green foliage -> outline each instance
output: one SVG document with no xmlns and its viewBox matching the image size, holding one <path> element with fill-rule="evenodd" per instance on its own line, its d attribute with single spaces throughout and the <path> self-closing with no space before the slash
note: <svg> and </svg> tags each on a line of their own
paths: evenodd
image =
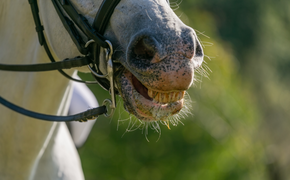
<svg viewBox="0 0 290 180">
<path fill-rule="evenodd" d="M 289 55 L 289 28 L 290 16 L 288 11 L 290 3 L 285 1 L 279 1 L 275 2 L 255 0 L 236 1 L 224 0 L 220 1 L 212 0 L 184 0 L 175 12 L 187 24 L 196 30 L 203 45 L 206 56 L 205 63 L 203 67 L 209 74 L 209 79 L 198 74 L 198 81 L 188 92 L 193 102 L 192 115 L 182 120 L 184 124 L 170 129 L 163 125 L 160 139 L 158 133 L 149 129 L 148 143 L 142 130 L 137 130 L 133 132 L 125 132 L 129 121 L 123 121 L 131 117 L 123 109 L 120 100 L 116 114 L 112 119 L 107 119 L 101 116 L 96 123 L 92 133 L 84 147 L 79 150 L 85 174 L 87 180 L 103 179 L 118 180 L 145 180 L 149 179 L 160 180 L 191 179 L 218 180 L 241 180 L 245 179 L 260 180 L 270 179 L 268 171 L 268 157 L 265 153 L 265 145 L 280 133 L 287 135 L 288 124 L 282 120 L 290 116 L 287 105 L 290 101 L 289 90 Z M 108 93 L 95 86 L 91 87 L 100 103 L 105 97 L 109 97 Z M 271 128 L 271 137 L 264 133 Z M 274 120 L 278 120 L 278 124 L 275 130 Z"/>
<path fill-rule="evenodd" d="M 242 88 L 241 83 L 236 74 L 237 67 L 230 56 L 217 46 L 214 46 L 205 50 L 212 54 L 219 52 L 221 58 L 215 58 L 211 60 L 207 60 L 207 64 L 213 72 L 210 76 L 210 79 L 204 78 L 202 82 L 197 84 L 188 91 L 194 102 L 193 115 L 183 120 L 184 126 L 180 125 L 173 127 L 169 130 L 164 125 L 162 128 L 162 135 L 158 141 L 159 135 L 151 129 L 148 136 L 149 142 L 147 142 L 144 134 L 141 129 L 133 132 L 125 133 L 128 123 L 127 121 L 117 129 L 117 121 L 129 118 L 128 113 L 123 113 L 122 106 L 117 106 L 120 108 L 113 119 L 109 120 L 103 117 L 99 118 L 89 139 L 86 145 L 79 151 L 81 156 L 86 177 L 86 179 L 110 179 L 143 180 L 152 179 L 156 180 L 160 179 L 204 179 L 213 180 L 252 179 L 254 180 L 265 179 L 263 163 L 263 154 L 261 145 L 252 138 L 257 122 L 256 123 L 257 116 L 246 89 Z M 94 89 L 94 92 L 98 92 L 96 97 L 105 97 L 103 90 L 98 89 Z"/>
</svg>

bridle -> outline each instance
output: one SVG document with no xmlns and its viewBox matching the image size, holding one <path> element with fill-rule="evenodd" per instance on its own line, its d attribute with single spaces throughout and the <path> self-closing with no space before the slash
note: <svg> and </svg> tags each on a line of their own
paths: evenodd
<svg viewBox="0 0 290 180">
<path fill-rule="evenodd" d="M 98 83 L 100 86 L 109 91 L 111 95 L 111 99 L 105 99 L 102 106 L 88 110 L 78 114 L 70 116 L 54 116 L 42 114 L 30 111 L 11 103 L 0 96 L 0 103 L 9 108 L 17 112 L 33 118 L 49 121 L 78 121 L 83 122 L 97 117 L 102 114 L 108 117 L 112 116 L 116 107 L 115 94 L 117 91 L 114 86 L 114 63 L 112 59 L 113 51 L 113 47 L 110 41 L 105 39 L 102 34 L 103 34 L 113 12 L 120 0 L 104 0 L 101 5 L 94 20 L 93 25 L 90 26 L 86 18 L 78 13 L 77 12 L 72 5 L 69 0 L 51 0 L 63 24 L 79 51 L 79 52 L 85 56 L 66 59 L 56 62 L 51 53 L 46 42 L 43 31 L 44 29 L 40 21 L 38 5 L 36 0 L 28 0 L 30 5 L 36 27 L 36 32 L 37 32 L 40 45 L 44 46 L 46 52 L 51 62 L 52 63 L 48 63 L 25 65 L 16 65 L 0 64 L 0 70 L 11 71 L 33 72 L 57 70 L 63 75 L 71 80 L 88 84 L 94 84 Z M 83 66 L 88 66 L 96 80 L 97 81 L 84 81 L 73 78 L 64 72 L 63 69 L 68 69 Z M 100 47 L 106 48 L 107 74 L 102 74 L 98 67 L 99 61 Z M 80 34 L 77 28 L 78 27 L 86 37 L 87 41 L 84 40 Z M 111 110 L 110 114 L 108 114 L 108 105 Z M 65 12 L 69 17 L 65 16 L 63 12 Z"/>
<path fill-rule="evenodd" d="M 88 120 L 97 118 L 99 115 L 103 114 L 107 117 L 112 116 L 116 107 L 116 103 L 115 96 L 118 92 L 114 85 L 114 67 L 118 62 L 112 60 L 113 51 L 113 47 L 110 41 L 106 39 L 103 35 L 115 8 L 121 0 L 103 0 L 101 5 L 91 26 L 83 15 L 77 13 L 77 12 L 69 0 L 51 0 L 56 10 L 61 21 L 80 53 L 85 56 L 69 58 L 56 62 L 47 44 L 43 31 L 44 29 L 40 20 L 37 0 L 28 0 L 30 5 L 37 32 L 40 45 L 44 47 L 47 54 L 51 62 L 52 63 L 47 63 L 26 65 L 22 64 L 18 65 L 0 64 L 0 70 L 9 71 L 34 72 L 58 70 L 63 75 L 69 79 L 77 82 L 89 84 L 98 84 L 106 90 L 110 92 L 111 96 L 111 99 L 105 99 L 102 106 L 88 110 L 78 114 L 70 116 L 55 116 L 42 114 L 30 111 L 20 107 L 6 100 L 0 96 L 0 103 L 14 111 L 33 118 L 49 121 L 55 121 L 59 122 L 66 121 L 78 121 L 83 122 Z M 73 78 L 64 72 L 63 69 L 68 69 L 83 66 L 87 66 L 95 78 L 96 81 L 84 81 Z M 106 50 L 107 73 L 103 74 L 99 68 L 100 59 L 99 58 L 101 46 Z M 81 35 L 80 35 L 79 29 L 86 38 L 84 40 Z M 111 111 L 108 115 L 108 108 Z M 169 0 L 165 0 L 169 3 Z"/>
</svg>

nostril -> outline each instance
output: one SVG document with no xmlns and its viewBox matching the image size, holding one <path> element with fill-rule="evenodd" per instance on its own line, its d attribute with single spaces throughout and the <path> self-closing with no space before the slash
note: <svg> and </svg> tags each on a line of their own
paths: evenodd
<svg viewBox="0 0 290 180">
<path fill-rule="evenodd" d="M 139 59 L 150 60 L 154 57 L 155 51 L 155 43 L 152 39 L 145 37 L 141 39 L 140 39 L 133 48 L 133 51 L 136 59 Z"/>
<path fill-rule="evenodd" d="M 197 39 L 196 40 L 196 44 L 194 57 L 193 58 L 194 62 L 195 66 L 194 64 L 195 69 L 201 66 L 201 63 L 202 65 L 204 55 L 203 50 L 201 46 L 201 45 Z"/>
<path fill-rule="evenodd" d="M 196 47 L 195 52 L 195 56 L 200 57 L 204 55 L 203 52 L 201 45 L 197 39 L 196 42 Z"/>
</svg>

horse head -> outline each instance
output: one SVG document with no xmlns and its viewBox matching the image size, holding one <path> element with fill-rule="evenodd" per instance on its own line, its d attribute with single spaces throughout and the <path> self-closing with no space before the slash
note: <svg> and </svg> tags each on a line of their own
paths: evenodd
<svg viewBox="0 0 290 180">
<path fill-rule="evenodd" d="M 147 121 L 166 120 L 170 117 L 180 112 L 184 104 L 184 97 L 185 91 L 194 83 L 194 72 L 203 63 L 203 51 L 199 41 L 194 30 L 183 23 L 175 14 L 166 0 L 121 0 L 119 4 L 117 5 L 104 34 L 104 37 L 111 41 L 114 47 L 114 60 L 119 62 L 121 65 L 115 73 L 115 77 L 116 87 L 120 94 L 124 102 L 124 106 L 127 111 L 141 120 Z M 79 54 L 75 46 L 63 27 L 55 12 L 47 11 L 51 5 L 48 1 L 43 1 L 39 3 L 43 23 L 47 31 L 46 35 L 50 46 L 58 59 L 75 56 Z M 72 3 L 78 12 L 87 18 L 89 23 L 92 24 L 101 2 L 100 0 L 71 0 Z M 105 58 L 105 51 L 101 50 L 100 59 Z M 107 70 L 100 65 L 100 71 L 104 72 Z"/>
</svg>

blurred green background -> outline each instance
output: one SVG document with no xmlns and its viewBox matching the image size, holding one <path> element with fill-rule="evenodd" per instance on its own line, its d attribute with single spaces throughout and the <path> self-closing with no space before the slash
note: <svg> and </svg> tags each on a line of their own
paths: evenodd
<svg viewBox="0 0 290 180">
<path fill-rule="evenodd" d="M 177 1 L 171 0 L 171 5 L 177 15 L 188 25 L 195 29 L 204 47 L 205 57 L 204 69 L 209 73 L 208 78 L 198 75 L 199 81 L 188 91 L 193 102 L 192 115 L 182 120 L 184 125 L 180 124 L 170 130 L 166 126 L 162 126 L 162 135 L 158 141 L 159 134 L 149 129 L 148 142 L 141 130 L 125 133 L 129 121 L 122 122 L 118 127 L 118 120 L 123 120 L 129 117 L 124 111 L 120 101 L 116 115 L 111 119 L 99 117 L 87 142 L 79 151 L 82 161 L 85 176 L 87 180 L 180 180 L 279 180 L 290 179 L 290 144 L 289 139 L 290 125 L 289 121 L 290 113 L 290 79 L 290 32 L 290 1 L 284 0 L 245 0 L 241 1 L 233 0 L 189 0 Z M 101 103 L 109 94 L 98 87 L 90 86 Z"/>
</svg>

